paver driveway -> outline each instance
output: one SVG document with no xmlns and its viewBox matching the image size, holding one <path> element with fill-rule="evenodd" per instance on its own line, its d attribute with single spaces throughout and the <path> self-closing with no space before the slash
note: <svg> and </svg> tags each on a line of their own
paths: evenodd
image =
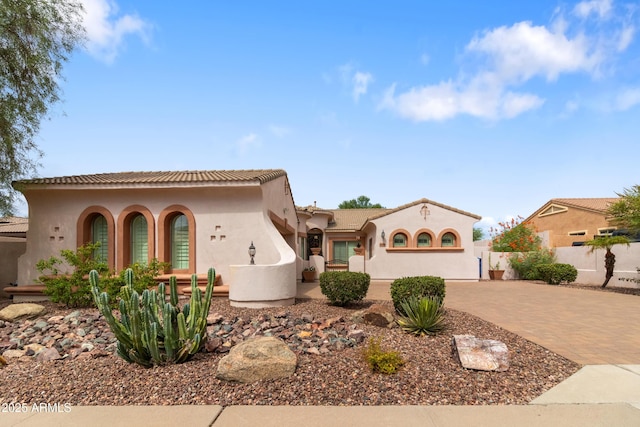
<svg viewBox="0 0 640 427">
<path fill-rule="evenodd" d="M 498 325 L 582 365 L 599 364 L 640 364 L 640 296 L 627 295 L 547 285 L 521 281 L 486 281 L 480 282 L 447 282 L 445 305 L 450 308 L 467 312 Z M 372 282 L 367 299 L 389 300 L 389 282 Z M 317 283 L 299 285 L 298 296 L 305 297 L 323 298 Z"/>
</svg>

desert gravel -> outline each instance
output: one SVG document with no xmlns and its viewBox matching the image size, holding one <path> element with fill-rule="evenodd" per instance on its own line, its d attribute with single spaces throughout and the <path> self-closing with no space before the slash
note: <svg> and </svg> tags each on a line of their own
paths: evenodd
<svg viewBox="0 0 640 427">
<path fill-rule="evenodd" d="M 193 404 L 238 405 L 471 405 L 526 404 L 577 371 L 581 366 L 501 328 L 465 313 L 447 309 L 446 315 L 447 329 L 442 335 L 415 337 L 396 328 L 390 329 L 358 324 L 368 337 L 381 338 L 382 349 L 398 351 L 407 363 L 396 375 L 373 374 L 361 356 L 368 339 L 356 347 L 317 355 L 298 352 L 298 368 L 290 378 L 246 384 L 228 383 L 215 378 L 216 366 L 223 354 L 201 352 L 187 363 L 146 369 L 137 365 L 127 363 L 111 352 L 101 357 L 57 360 L 49 362 L 15 361 L 0 370 L 0 402 L 30 404 L 42 402 L 77 405 L 172 405 Z M 500 373 L 465 370 L 461 367 L 452 347 L 453 334 L 472 334 L 479 338 L 495 339 L 506 343 L 510 353 L 510 370 Z M 374 303 L 367 300 L 347 308 L 332 307 L 323 300 L 307 299 L 285 308 L 291 315 L 300 316 L 311 313 L 316 319 L 343 316 L 346 320 L 354 312 Z M 282 312 L 283 308 L 252 310 L 231 307 L 226 299 L 213 299 L 211 311 L 227 318 L 246 317 Z M 72 312 L 51 303 L 46 303 L 49 310 L 47 316 Z"/>
</svg>

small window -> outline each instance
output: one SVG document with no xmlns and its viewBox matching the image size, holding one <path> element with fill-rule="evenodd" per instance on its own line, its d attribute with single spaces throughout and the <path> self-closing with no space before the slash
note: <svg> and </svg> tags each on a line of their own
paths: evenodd
<svg viewBox="0 0 640 427">
<path fill-rule="evenodd" d="M 147 265 L 148 261 L 148 228 L 146 219 L 143 215 L 139 214 L 131 221 L 131 263 L 134 264 Z"/>
<path fill-rule="evenodd" d="M 454 234 L 449 232 L 443 235 L 442 240 L 442 247 L 454 247 L 456 244 L 456 238 Z"/>
<path fill-rule="evenodd" d="M 598 235 L 601 236 L 611 236 L 616 229 L 615 227 L 611 227 L 607 228 L 599 228 L 598 231 Z"/>
<path fill-rule="evenodd" d="M 394 235 L 393 240 L 393 247 L 406 247 L 407 245 L 407 236 L 402 233 L 398 233 Z"/>
<path fill-rule="evenodd" d="M 171 264 L 173 269 L 189 269 L 189 227 L 187 218 L 184 214 L 176 215 L 171 222 Z"/>
<path fill-rule="evenodd" d="M 582 236 L 586 235 L 586 230 L 581 230 L 583 231 L 573 231 L 568 233 L 569 236 Z"/>
<path fill-rule="evenodd" d="M 417 242 L 417 246 L 420 247 L 427 247 L 431 246 L 431 236 L 427 233 L 421 233 L 418 237 Z"/>
<path fill-rule="evenodd" d="M 108 227 L 106 219 L 103 215 L 98 214 L 93 218 L 91 225 L 91 239 L 92 243 L 100 243 L 100 246 L 94 250 L 93 256 L 95 260 L 107 262 L 108 258 Z"/>
</svg>

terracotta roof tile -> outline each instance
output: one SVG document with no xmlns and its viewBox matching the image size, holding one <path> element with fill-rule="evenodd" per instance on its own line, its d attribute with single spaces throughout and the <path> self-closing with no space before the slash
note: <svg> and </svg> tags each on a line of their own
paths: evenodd
<svg viewBox="0 0 640 427">
<path fill-rule="evenodd" d="M 330 223 L 327 228 L 327 231 L 333 232 L 340 231 L 348 231 L 359 230 L 363 227 L 367 220 L 374 216 L 390 211 L 390 209 L 339 209 L 335 210 L 331 210 L 334 216 L 334 222 Z"/>
<path fill-rule="evenodd" d="M 41 184 L 50 185 L 119 185 L 144 184 L 189 183 L 215 183 L 248 182 L 256 181 L 262 184 L 282 176 L 286 176 L 286 172 L 281 169 L 266 169 L 262 170 L 217 170 L 195 171 L 164 171 L 142 172 L 124 172 L 68 176 L 48 178 L 37 178 L 19 181 L 13 184 L 24 185 L 37 185 Z"/>
</svg>

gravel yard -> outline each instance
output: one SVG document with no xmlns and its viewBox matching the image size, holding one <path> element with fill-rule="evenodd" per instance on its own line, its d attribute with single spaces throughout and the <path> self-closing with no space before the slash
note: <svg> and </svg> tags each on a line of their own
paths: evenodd
<svg viewBox="0 0 640 427">
<path fill-rule="evenodd" d="M 246 384 L 229 383 L 215 379 L 216 366 L 223 354 L 215 352 L 202 352 L 186 363 L 147 369 L 125 362 L 113 353 L 113 346 L 98 345 L 85 356 L 45 362 L 39 362 L 28 356 L 10 360 L 8 365 L 0 370 L 0 402 L 30 404 L 44 402 L 77 405 L 169 405 L 192 404 L 243 405 L 470 405 L 525 404 L 576 372 L 580 366 L 529 341 L 471 315 L 449 309 L 446 314 L 447 332 L 434 337 L 414 337 L 396 328 L 388 329 L 358 323 L 367 338 L 355 346 L 315 355 L 291 346 L 298 356 L 298 368 L 290 378 Z M 452 349 L 453 334 L 470 334 L 480 338 L 496 339 L 506 343 L 510 353 L 510 370 L 501 373 L 463 370 Z M 286 312 L 290 318 L 313 318 L 319 320 L 341 317 L 350 325 L 352 313 L 374 303 L 369 301 L 346 308 L 332 307 L 323 300 L 298 300 L 296 305 L 282 308 L 256 310 L 232 308 L 226 299 L 213 299 L 211 310 L 226 319 L 267 317 Z M 382 349 L 398 351 L 406 362 L 398 374 L 390 375 L 372 373 L 361 355 L 369 337 L 381 338 Z M 65 315 L 73 312 L 51 303 L 43 303 L 49 309 L 41 319 L 46 320 L 55 315 Z M 9 340 L 11 330 L 16 324 L 0 324 L 0 342 Z M 106 324 L 100 319 L 95 321 L 95 328 L 107 332 Z M 83 309 L 82 314 L 97 315 L 97 310 Z"/>
</svg>

